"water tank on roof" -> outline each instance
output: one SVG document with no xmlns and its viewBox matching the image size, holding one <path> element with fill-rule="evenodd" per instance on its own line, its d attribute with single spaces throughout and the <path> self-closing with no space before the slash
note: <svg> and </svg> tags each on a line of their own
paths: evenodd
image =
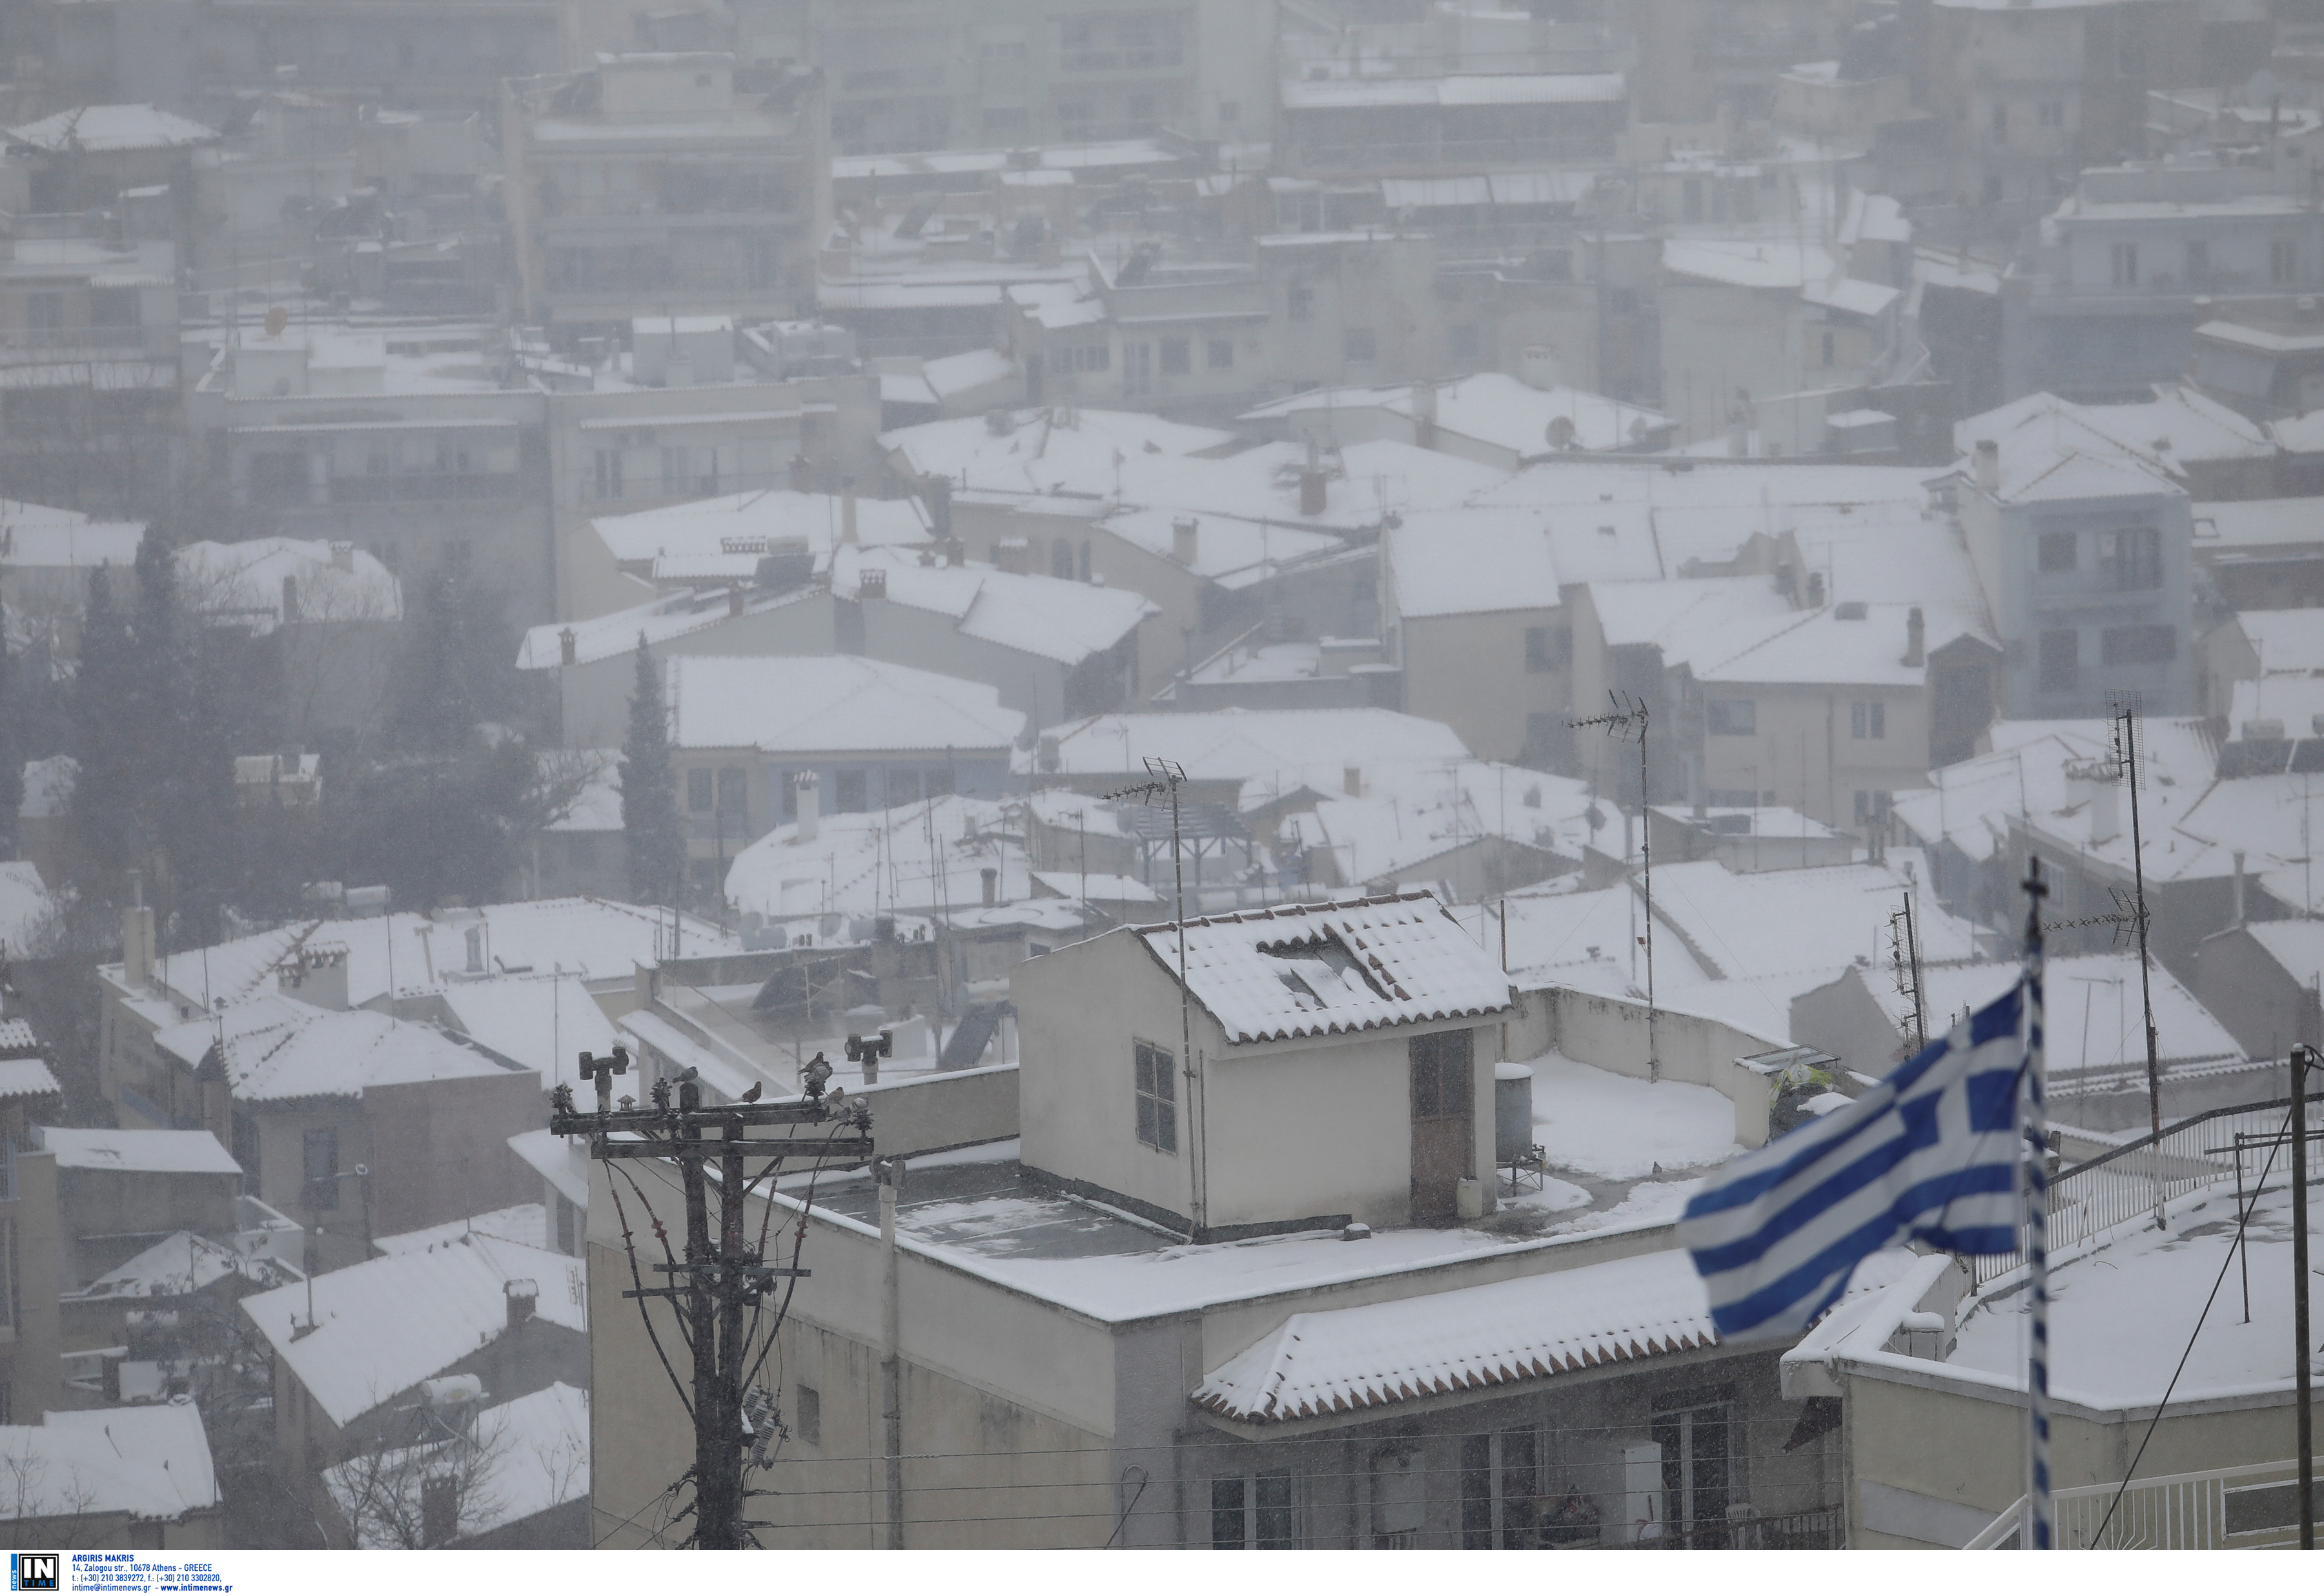
<svg viewBox="0 0 2324 1596">
<path fill-rule="evenodd" d="M 1495 1163 L 1506 1166 L 1523 1158 L 1534 1142 L 1533 1088 L 1534 1072 L 1527 1065 L 1503 1062 L 1495 1066 Z"/>
</svg>

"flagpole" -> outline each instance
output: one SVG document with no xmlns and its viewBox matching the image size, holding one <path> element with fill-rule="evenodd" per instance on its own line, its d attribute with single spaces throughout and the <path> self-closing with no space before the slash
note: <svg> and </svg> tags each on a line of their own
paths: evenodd
<svg viewBox="0 0 2324 1596">
<path fill-rule="evenodd" d="M 2029 899 L 2023 973 L 2025 1057 L 2023 1115 L 2025 1143 L 2024 1220 L 2029 1297 L 2029 1327 L 2027 1349 L 2027 1487 L 2020 1546 L 2026 1549 L 2053 1549 L 2050 1457 L 2047 1222 L 2048 1213 L 2048 1135 L 2045 1102 L 2043 986 L 2043 946 L 2041 906 L 2048 893 L 2038 857 L 2029 859 L 2029 873 L 2024 886 Z"/>
</svg>

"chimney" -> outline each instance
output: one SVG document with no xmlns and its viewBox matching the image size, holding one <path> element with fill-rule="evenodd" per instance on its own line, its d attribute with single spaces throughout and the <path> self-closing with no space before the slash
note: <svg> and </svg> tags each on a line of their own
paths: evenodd
<svg viewBox="0 0 2324 1596">
<path fill-rule="evenodd" d="M 1176 563 L 1190 568 L 1195 564 L 1198 553 L 1199 535 L 1199 521 L 1191 516 L 1174 519 L 1172 525 L 1173 536 L 1172 557 Z"/>
<path fill-rule="evenodd" d="M 843 547 L 854 547 L 858 541 L 858 520 L 856 494 L 851 477 L 844 488 L 841 503 L 841 526 L 840 541 Z"/>
<path fill-rule="evenodd" d="M 728 589 L 728 613 L 731 618 L 739 618 L 743 614 L 746 602 L 746 590 L 743 585 L 737 583 Z"/>
<path fill-rule="evenodd" d="M 1317 517 L 1324 512 L 1327 503 L 1327 477 L 1319 466 L 1302 470 L 1299 480 L 1299 513 L 1304 517 Z"/>
<path fill-rule="evenodd" d="M 1998 443 L 1991 439 L 1978 439 L 1974 446 L 1974 480 L 1978 488 L 1989 495 L 1997 494 L 1999 485 Z"/>
<path fill-rule="evenodd" d="M 819 777 L 814 770 L 802 770 L 792 778 L 797 816 L 795 840 L 800 843 L 813 843 L 819 835 Z"/>
<path fill-rule="evenodd" d="M 1906 624 L 1907 637 L 1905 652 L 1901 663 L 1909 668 L 1923 668 L 1925 664 L 1925 622 L 1923 609 L 1916 605 L 1909 609 Z"/>
<path fill-rule="evenodd" d="M 447 1472 L 426 1474 L 420 1483 L 421 1541 L 425 1548 L 445 1547 L 456 1538 L 461 1499 L 460 1482 L 456 1474 Z"/>
<path fill-rule="evenodd" d="M 1825 603 L 1825 583 L 1822 572 L 1812 571 L 1807 576 L 1806 604 L 1809 609 L 1821 609 Z"/>
<path fill-rule="evenodd" d="M 285 574 L 281 580 L 281 620 L 285 624 L 297 623 L 300 618 L 297 577 L 293 574 Z"/>
<path fill-rule="evenodd" d="M 559 633 L 560 655 L 560 664 L 567 666 L 575 665 L 577 660 L 577 635 L 572 627 L 568 626 L 562 629 Z"/>
<path fill-rule="evenodd" d="M 982 894 L 983 907 L 990 908 L 997 906 L 999 871 L 991 866 L 981 869 Z"/>
<path fill-rule="evenodd" d="M 2246 923 L 2246 852 L 2238 848 L 2233 852 L 2233 927 L 2240 928 Z"/>
<path fill-rule="evenodd" d="M 1416 447 L 1425 449 L 1435 448 L 1438 414 L 1438 392 L 1434 383 L 1421 383 L 1415 385 L 1412 394 L 1412 404 L 1414 418 L 1414 440 Z"/>
<path fill-rule="evenodd" d="M 538 1285 L 533 1279 L 527 1278 L 507 1280 L 504 1288 L 506 1298 L 506 1328 L 512 1333 L 534 1316 L 538 1296 Z"/>
<path fill-rule="evenodd" d="M 330 544 L 331 562 L 334 567 L 343 572 L 352 573 L 354 569 L 355 545 L 352 541 L 336 540 Z"/>
<path fill-rule="evenodd" d="M 1028 539 L 1013 538 L 997 541 L 992 547 L 991 557 L 994 567 L 1001 571 L 1019 575 L 1028 574 L 1030 567 L 1030 548 Z"/>
<path fill-rule="evenodd" d="M 945 564 L 950 567 L 956 568 L 964 567 L 966 554 L 964 542 L 957 538 L 947 539 L 945 546 Z"/>
<path fill-rule="evenodd" d="M 155 949 L 155 925 L 153 909 L 139 901 L 124 910 L 123 933 L 124 981 L 133 989 L 141 988 L 150 983 L 153 970 Z"/>
<path fill-rule="evenodd" d="M 859 570 L 858 595 L 859 601 L 885 600 L 887 570 L 883 567 L 863 567 Z"/>
<path fill-rule="evenodd" d="M 2102 776 L 2092 784 L 2089 796 L 2089 843 L 2098 846 L 2112 840 L 2120 833 L 2120 788 L 2117 781 Z"/>
<path fill-rule="evenodd" d="M 1360 767 L 1350 764 L 1343 770 L 1343 790 L 1349 798 L 1360 798 L 1362 794 L 1362 775 Z"/>
</svg>

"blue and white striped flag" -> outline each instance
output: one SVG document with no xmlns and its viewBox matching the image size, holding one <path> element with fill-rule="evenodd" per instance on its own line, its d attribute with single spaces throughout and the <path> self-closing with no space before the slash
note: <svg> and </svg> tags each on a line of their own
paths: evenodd
<svg viewBox="0 0 2324 1596">
<path fill-rule="evenodd" d="M 1841 1295 L 1857 1263 L 1875 1251 L 1914 1239 L 1964 1255 L 2006 1253 L 2016 1248 L 2019 1214 L 2017 1103 L 2026 1060 L 2022 981 L 1855 1101 L 1737 1160 L 1688 1203 L 1677 1232 L 1708 1287 L 1714 1327 L 1729 1342 L 1797 1335 Z"/>
</svg>

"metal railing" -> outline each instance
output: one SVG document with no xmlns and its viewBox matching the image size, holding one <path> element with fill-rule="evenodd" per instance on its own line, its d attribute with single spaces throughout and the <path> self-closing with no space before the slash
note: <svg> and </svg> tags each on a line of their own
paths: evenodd
<svg viewBox="0 0 2324 1596">
<path fill-rule="evenodd" d="M 2061 1172 L 2052 1179 L 2048 1235 L 2052 1252 L 2152 1218 L 2157 1201 L 2157 1180 L 2164 1204 L 2198 1189 L 2243 1177 L 2255 1181 L 2265 1160 L 2265 1149 L 2245 1149 L 2239 1171 L 2235 1148 L 2237 1137 L 2271 1139 L 2282 1130 L 2292 1100 L 2288 1098 L 2213 1110 L 2164 1128 L 2159 1139 L 2151 1132 Z M 1973 1287 L 1980 1287 L 2024 1265 L 2022 1243 L 2018 1251 L 1969 1259 Z M 2310 1141 L 2309 1162 L 2311 1179 L 2324 1173 L 2324 1136 Z M 2311 1117 L 2324 1112 L 2324 1094 L 2310 1094 Z M 2278 1155 L 2275 1173 L 2288 1176 L 2288 1154 Z"/>
<path fill-rule="evenodd" d="M 2116 1481 L 2058 1490 L 2054 1496 L 2056 1545 L 2061 1549 L 2266 1549 L 2297 1543 L 2297 1462 L 2287 1460 L 2136 1481 L 2126 1487 Z M 1965 1546 L 1966 1550 L 2016 1549 L 2025 1503 L 2022 1496 Z"/>
<path fill-rule="evenodd" d="M 1831 1507 L 1786 1514 L 1738 1518 L 1720 1522 L 1700 1523 L 1686 1530 L 1665 1530 L 1659 1536 L 1614 1545 L 1613 1549 L 1661 1550 L 1836 1550 L 1844 1547 L 1845 1509 Z"/>
</svg>

